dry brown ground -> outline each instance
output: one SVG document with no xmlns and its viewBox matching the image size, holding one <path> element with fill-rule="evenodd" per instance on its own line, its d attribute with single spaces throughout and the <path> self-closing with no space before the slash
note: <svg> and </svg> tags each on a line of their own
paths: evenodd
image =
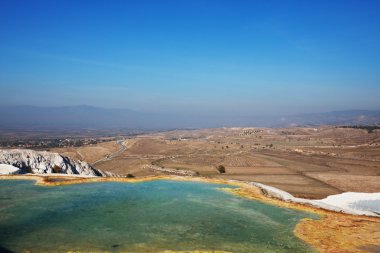
<svg viewBox="0 0 380 253">
<path fill-rule="evenodd" d="M 75 159 L 83 160 L 92 163 L 99 159 L 100 159 L 118 150 L 119 146 L 116 142 L 112 141 L 113 142 L 104 142 L 94 145 L 85 146 L 81 147 L 57 148 L 49 150 L 52 152 L 57 152 L 63 155 L 71 157 Z"/>
<path fill-rule="evenodd" d="M 128 140 L 127 149 L 111 160 L 99 162 L 95 166 L 100 169 L 124 175 L 129 173 L 138 176 L 157 175 L 158 173 L 145 168 L 144 165 L 153 163 L 164 167 L 193 170 L 198 172 L 205 177 L 254 181 L 274 186 L 289 192 L 298 197 L 315 198 L 322 198 L 328 195 L 349 191 L 372 192 L 380 192 L 380 130 L 368 134 L 366 130 L 329 127 L 311 128 L 265 129 L 253 128 L 249 129 L 245 128 L 207 129 L 188 131 L 175 131 L 135 137 Z M 93 146 L 54 150 L 57 152 L 92 163 L 118 150 L 119 146 L 114 142 L 106 142 Z M 219 174 L 215 167 L 219 165 L 226 166 L 226 174 Z"/>
</svg>

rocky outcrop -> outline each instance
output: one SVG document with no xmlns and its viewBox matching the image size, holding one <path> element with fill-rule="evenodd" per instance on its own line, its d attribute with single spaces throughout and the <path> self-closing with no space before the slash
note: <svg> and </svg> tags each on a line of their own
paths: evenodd
<svg viewBox="0 0 380 253">
<path fill-rule="evenodd" d="M 72 159 L 68 157 L 62 156 L 60 154 L 43 151 L 39 151 L 19 149 L 12 149 L 10 150 L 0 150 L 0 164 L 8 164 L 20 168 L 22 174 L 23 173 L 45 174 L 56 173 L 73 175 L 94 176 L 106 176 L 105 173 L 92 167 L 91 165 L 86 162 Z"/>
<path fill-rule="evenodd" d="M 0 164 L 0 175 L 7 175 L 18 174 L 22 171 L 20 169 L 11 165 L 7 164 Z"/>
<path fill-rule="evenodd" d="M 198 174 L 196 172 L 188 170 L 176 169 L 169 168 L 165 168 L 155 165 L 145 165 L 145 168 L 149 169 L 153 171 L 160 172 L 166 174 L 182 176 L 197 176 Z"/>
</svg>

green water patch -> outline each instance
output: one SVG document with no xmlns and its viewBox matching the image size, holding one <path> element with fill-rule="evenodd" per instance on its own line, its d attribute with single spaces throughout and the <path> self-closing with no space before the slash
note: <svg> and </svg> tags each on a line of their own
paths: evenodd
<svg viewBox="0 0 380 253">
<path fill-rule="evenodd" d="M 226 185 L 165 180 L 160 180 L 138 183 L 104 182 L 50 187 L 34 185 L 33 181 L 0 180 L 0 249 L 16 252 L 22 252 L 26 250 L 33 252 L 99 251 L 116 252 L 124 251 L 141 252 L 150 252 L 166 250 L 220 250 L 234 252 L 316 252 L 293 234 L 294 226 L 303 218 L 319 218 L 314 215 L 305 212 L 282 208 L 252 200 L 239 197 L 219 190 L 220 187 L 232 187 Z"/>
</svg>

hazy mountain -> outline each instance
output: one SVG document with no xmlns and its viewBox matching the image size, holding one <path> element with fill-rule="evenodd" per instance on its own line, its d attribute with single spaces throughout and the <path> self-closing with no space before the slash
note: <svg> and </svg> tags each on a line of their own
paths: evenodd
<svg viewBox="0 0 380 253">
<path fill-rule="evenodd" d="M 84 106 L 50 107 L 22 106 L 10 106 L 0 107 L 0 128 L 15 129 L 82 129 L 86 128 L 99 129 L 157 129 L 190 128 L 219 127 L 226 126 L 265 126 L 274 127 L 293 126 L 316 125 L 369 125 L 380 124 L 380 110 L 374 111 L 360 110 L 338 111 L 323 113 L 303 114 L 278 117 L 266 116 L 261 117 L 253 116 L 249 117 L 204 115 L 202 116 L 197 115 L 154 113 L 139 112 L 126 109 L 111 109 L 101 108 L 83 105 Z"/>
<path fill-rule="evenodd" d="M 81 106 L 53 107 L 19 106 L 0 107 L 0 127 L 5 128 L 40 128 L 44 129 L 57 128 L 126 128 L 137 128 L 146 126 L 149 122 L 144 120 L 155 116 L 152 115 L 140 113 L 125 109 L 107 109 L 83 105 Z"/>
<path fill-rule="evenodd" d="M 348 110 L 346 111 L 337 111 L 321 113 L 303 114 L 284 117 L 281 120 L 280 125 L 380 125 L 380 110 L 376 110 L 372 111 L 368 110 Z"/>
</svg>

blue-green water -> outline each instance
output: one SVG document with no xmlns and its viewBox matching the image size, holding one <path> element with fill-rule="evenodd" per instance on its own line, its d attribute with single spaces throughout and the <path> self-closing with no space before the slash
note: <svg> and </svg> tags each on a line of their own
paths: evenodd
<svg viewBox="0 0 380 253">
<path fill-rule="evenodd" d="M 299 220 L 306 217 L 317 218 L 316 216 L 303 212 L 278 207 L 238 197 L 220 190 L 218 188 L 231 186 L 191 182 L 165 181 L 154 181 L 139 183 L 121 183 L 115 182 L 95 183 L 50 187 L 34 185 L 33 181 L 0 180 L 0 246 L 11 251 L 20 252 L 27 250 L 34 252 L 99 251 L 117 252 L 121 251 L 148 252 L 167 250 L 221 250 L 233 252 L 315 252 L 310 247 L 294 236 L 293 229 Z"/>
</svg>

